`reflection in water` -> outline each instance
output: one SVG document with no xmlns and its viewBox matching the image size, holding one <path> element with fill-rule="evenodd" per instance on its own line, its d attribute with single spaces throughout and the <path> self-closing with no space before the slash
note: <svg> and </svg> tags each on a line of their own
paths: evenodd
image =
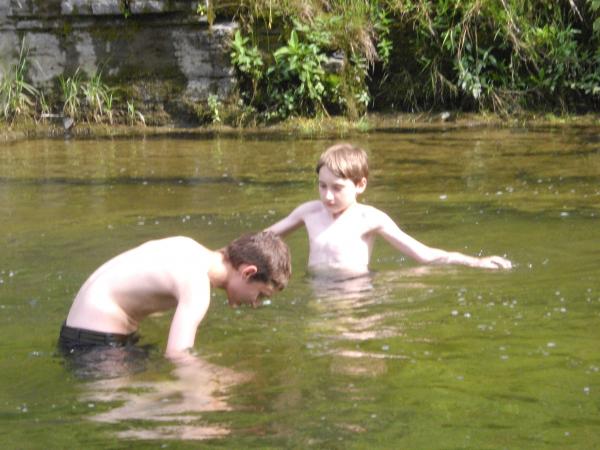
<svg viewBox="0 0 600 450">
<path fill-rule="evenodd" d="M 330 273 L 314 275 L 308 279 L 314 294 L 313 308 L 319 312 L 319 318 L 311 323 L 312 333 L 326 343 L 318 347 L 327 348 L 325 352 L 332 356 L 331 372 L 359 376 L 376 376 L 387 372 L 386 359 L 406 359 L 405 355 L 392 353 L 385 343 L 380 344 L 381 351 L 367 351 L 360 349 L 361 345 L 402 336 L 402 321 L 405 314 L 401 308 L 390 308 L 386 305 L 396 301 L 399 289 L 413 289 L 423 290 L 425 285 L 411 281 L 409 276 L 421 276 L 425 273 L 419 267 L 399 275 L 398 271 L 391 273 L 369 274 L 357 277 L 345 278 Z M 383 283 L 379 278 L 385 279 Z"/>
<path fill-rule="evenodd" d="M 200 413 L 219 411 L 228 411 L 232 409 L 227 400 L 227 393 L 232 386 L 248 381 L 249 377 L 226 368 L 217 366 L 199 358 L 177 366 L 172 373 L 174 379 L 158 381 L 137 381 L 131 376 L 94 381 L 86 385 L 86 392 L 83 397 L 82 401 L 111 402 L 121 402 L 120 406 L 93 416 L 92 421 L 124 425 L 128 421 L 136 421 L 135 425 L 127 430 L 115 433 L 121 439 L 154 439 L 201 440 L 219 438 L 229 434 L 229 429 L 224 425 L 210 425 L 202 423 Z M 145 426 L 140 426 L 139 421 L 145 421 Z"/>
<path fill-rule="evenodd" d="M 418 266 L 377 273 L 372 272 L 358 276 L 347 276 L 342 272 L 332 271 L 315 273 L 311 273 L 307 278 L 314 295 L 318 300 L 335 302 L 340 308 L 346 308 L 360 306 L 364 302 L 376 301 L 376 296 L 381 293 L 382 287 L 388 295 L 392 289 L 403 289 L 407 288 L 424 289 L 426 285 L 414 279 L 429 275 L 440 269 L 445 271 L 452 270 L 452 267 Z M 376 278 L 378 288 L 373 287 Z"/>
<path fill-rule="evenodd" d="M 372 281 L 373 276 L 370 273 L 357 276 L 347 276 L 345 273 L 336 271 L 313 273 L 307 278 L 316 297 L 325 299 L 329 298 L 333 298 L 350 301 L 368 297 L 373 288 Z"/>
</svg>

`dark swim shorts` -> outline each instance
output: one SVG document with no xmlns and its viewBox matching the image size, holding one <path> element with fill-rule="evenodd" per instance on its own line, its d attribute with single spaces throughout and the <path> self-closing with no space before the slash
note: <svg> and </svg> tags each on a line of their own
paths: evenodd
<svg viewBox="0 0 600 450">
<path fill-rule="evenodd" d="M 71 327 L 64 323 L 61 328 L 58 346 L 63 351 L 70 352 L 74 350 L 83 350 L 98 347 L 122 347 L 135 344 L 139 340 L 139 336 L 135 332 L 127 335 L 123 334 L 107 333 Z"/>
</svg>

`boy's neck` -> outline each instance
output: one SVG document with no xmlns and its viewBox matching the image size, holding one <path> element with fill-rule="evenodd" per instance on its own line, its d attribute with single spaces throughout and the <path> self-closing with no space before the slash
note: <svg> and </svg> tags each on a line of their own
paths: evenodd
<svg viewBox="0 0 600 450">
<path fill-rule="evenodd" d="M 232 268 L 226 258 L 223 250 L 212 251 L 210 258 L 211 258 L 208 268 L 208 273 L 207 273 L 211 286 L 219 288 L 224 288 L 227 282 L 229 272 Z"/>
<path fill-rule="evenodd" d="M 354 201 L 354 202 L 350 204 L 343 210 L 339 212 L 335 213 L 331 213 L 332 218 L 335 220 L 336 220 L 340 217 L 345 213 L 354 207 L 357 203 L 357 201 Z"/>
</svg>

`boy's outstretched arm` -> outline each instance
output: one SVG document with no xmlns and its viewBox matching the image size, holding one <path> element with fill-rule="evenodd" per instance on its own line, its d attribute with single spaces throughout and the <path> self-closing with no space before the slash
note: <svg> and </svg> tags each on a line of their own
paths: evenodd
<svg viewBox="0 0 600 450">
<path fill-rule="evenodd" d="M 508 269 L 512 268 L 511 262 L 507 259 L 499 256 L 481 257 L 476 257 L 463 254 L 459 252 L 452 252 L 430 247 L 416 240 L 401 230 L 389 216 L 381 211 L 377 210 L 374 213 L 377 225 L 376 232 L 389 242 L 393 247 L 422 264 L 458 264 L 473 267 L 492 269 Z"/>
<path fill-rule="evenodd" d="M 303 225 L 304 221 L 304 217 L 308 210 L 311 202 L 300 205 L 294 209 L 288 216 L 272 225 L 264 230 L 272 232 L 279 236 L 285 236 L 298 228 Z"/>
</svg>

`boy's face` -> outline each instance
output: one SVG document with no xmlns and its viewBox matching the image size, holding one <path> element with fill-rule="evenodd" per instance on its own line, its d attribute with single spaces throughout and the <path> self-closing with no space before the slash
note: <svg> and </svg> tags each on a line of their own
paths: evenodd
<svg viewBox="0 0 600 450">
<path fill-rule="evenodd" d="M 365 191 L 367 181 L 364 177 L 359 183 L 355 184 L 352 180 L 336 176 L 327 166 L 322 166 L 319 172 L 319 192 L 322 203 L 332 215 L 337 216 L 344 212 L 350 206 L 356 202 L 357 196 Z"/>
<path fill-rule="evenodd" d="M 262 299 L 271 297 L 276 289 L 269 283 L 258 281 L 253 281 L 249 278 L 257 271 L 256 266 L 250 265 L 242 264 L 234 273 L 227 283 L 226 291 L 228 299 L 229 305 L 235 307 L 242 305 L 248 305 L 255 307 L 260 305 Z"/>
</svg>

